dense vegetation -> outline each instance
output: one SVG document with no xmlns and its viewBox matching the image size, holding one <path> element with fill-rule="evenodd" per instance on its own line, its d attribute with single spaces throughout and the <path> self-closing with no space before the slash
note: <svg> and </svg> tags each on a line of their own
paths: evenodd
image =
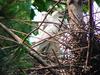
<svg viewBox="0 0 100 75">
<path fill-rule="evenodd" d="M 28 75 L 30 68 L 32 68 L 36 66 L 36 62 L 38 62 L 38 60 L 34 60 L 34 59 L 30 53 L 29 51 L 31 50 L 31 44 L 30 44 L 28 39 L 26 38 L 28 37 L 30 32 L 32 32 L 32 30 L 35 29 L 36 25 L 36 24 L 31 21 L 35 15 L 35 12 L 29 7 L 32 5 L 37 8 L 40 12 L 45 11 L 49 11 L 58 0 L 0 0 L 0 75 Z M 64 11 L 65 10 L 64 6 L 66 6 L 64 0 L 62 0 L 60 4 L 59 2 L 54 9 L 51 12 L 54 10 Z M 93 65 L 94 63 L 93 67 L 94 66 L 97 64 L 94 64 L 97 61 L 100 61 L 99 56 L 97 56 L 98 60 L 93 60 Z M 84 12 L 88 11 L 87 7 L 87 3 L 83 8 Z M 100 0 L 95 0 L 98 4 L 99 6 L 100 4 Z M 96 49 L 98 46 L 93 49 L 96 50 Z M 93 51 L 98 54 L 99 50 L 98 52 Z M 35 32 L 33 32 L 33 33 L 37 33 Z M 95 75 L 97 75 L 96 73 Z M 98 43 L 98 40 L 97 41 Z"/>
</svg>

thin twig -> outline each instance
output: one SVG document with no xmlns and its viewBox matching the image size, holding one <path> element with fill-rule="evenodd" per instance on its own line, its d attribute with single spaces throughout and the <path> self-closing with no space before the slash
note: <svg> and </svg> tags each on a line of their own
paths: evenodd
<svg viewBox="0 0 100 75">
<path fill-rule="evenodd" d="M 17 44 L 20 44 L 18 42 L 10 38 L 0 35 L 0 39 L 9 41 L 14 42 Z"/>
<path fill-rule="evenodd" d="M 2 47 L 1 50 L 9 49 L 10 48 L 14 48 L 18 46 L 19 45 L 14 45 L 12 46 Z"/>
<path fill-rule="evenodd" d="M 58 2 L 54 4 L 54 5 L 48 12 L 39 26 L 30 32 L 23 40 L 23 43 L 27 38 L 27 36 L 28 38 L 30 34 L 35 31 L 39 29 L 40 27 L 44 22 L 48 15 L 55 7 L 58 3 L 60 3 L 61 0 L 58 1 Z"/>
<path fill-rule="evenodd" d="M 13 38 L 16 39 L 20 44 L 23 44 L 26 46 L 30 49 L 28 50 L 29 55 L 30 55 L 35 58 L 39 63 L 42 64 L 43 66 L 48 66 L 48 64 L 42 58 L 38 52 L 34 50 L 32 47 L 31 47 L 26 42 L 22 42 L 22 39 L 18 37 L 18 36 L 11 31 L 4 24 L 0 23 L 0 25 L 3 29 L 6 30 L 7 33 L 9 33 Z M 53 70 L 52 69 L 48 69 L 53 75 L 59 75 Z M 32 50 L 33 50 L 33 51 Z M 33 52 L 34 51 L 34 52 Z"/>
<path fill-rule="evenodd" d="M 84 66 L 72 65 L 66 64 L 68 65 L 65 64 L 62 64 L 62 68 L 60 66 L 58 65 L 49 66 L 40 68 L 36 68 L 24 69 L 27 71 L 31 71 L 29 72 L 42 70 L 49 69 L 63 69 L 63 68 L 68 69 L 69 69 L 71 65 L 72 68 L 78 68 L 82 69 L 83 67 Z"/>
<path fill-rule="evenodd" d="M 11 31 L 19 33 L 23 35 L 27 35 L 27 33 L 19 31 L 14 29 L 10 29 Z"/>
<path fill-rule="evenodd" d="M 11 31 L 9 31 L 11 30 L 7 28 L 4 24 L 0 23 L 0 25 L 3 29 L 7 31 L 7 33 L 11 35 L 18 43 L 22 43 L 22 39 L 21 39 L 15 34 Z"/>
</svg>

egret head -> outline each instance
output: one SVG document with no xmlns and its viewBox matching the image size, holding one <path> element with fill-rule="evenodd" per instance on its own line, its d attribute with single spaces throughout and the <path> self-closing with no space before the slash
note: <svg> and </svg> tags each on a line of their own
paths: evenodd
<svg viewBox="0 0 100 75">
<path fill-rule="evenodd" d="M 59 11 L 55 11 L 52 13 L 52 17 L 57 18 L 59 18 L 63 16 Z"/>
</svg>

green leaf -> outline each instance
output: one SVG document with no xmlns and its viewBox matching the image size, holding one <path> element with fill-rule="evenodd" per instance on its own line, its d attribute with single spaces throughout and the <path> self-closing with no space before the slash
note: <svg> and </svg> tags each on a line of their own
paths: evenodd
<svg viewBox="0 0 100 75">
<path fill-rule="evenodd" d="M 47 9 L 46 4 L 44 0 L 35 0 L 33 4 L 33 6 L 34 6 L 40 11 L 47 11 Z"/>
<path fill-rule="evenodd" d="M 100 0 L 95 0 L 98 5 L 100 6 Z"/>
<path fill-rule="evenodd" d="M 82 8 L 84 10 L 82 11 L 86 13 L 89 9 L 88 8 L 88 4 L 84 4 Z"/>
</svg>

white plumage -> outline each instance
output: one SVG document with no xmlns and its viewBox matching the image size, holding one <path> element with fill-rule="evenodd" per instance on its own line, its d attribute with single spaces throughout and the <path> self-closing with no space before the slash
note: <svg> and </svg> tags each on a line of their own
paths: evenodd
<svg viewBox="0 0 100 75">
<path fill-rule="evenodd" d="M 53 12 L 50 16 L 50 14 L 48 15 L 44 22 L 53 22 L 58 24 L 48 23 L 43 23 L 40 27 L 38 31 L 38 35 L 36 35 L 36 36 L 32 34 L 33 37 L 29 38 L 33 41 L 31 42 L 35 42 L 37 44 L 39 41 L 44 40 L 47 38 L 49 38 L 49 37 L 54 35 L 58 33 L 59 27 L 60 23 L 61 25 L 62 18 L 59 17 L 62 16 L 58 11 Z M 68 50 L 67 52 L 65 46 L 61 45 L 63 44 L 58 44 L 54 42 L 56 40 L 52 40 L 54 41 L 52 42 L 48 41 L 50 42 L 45 42 L 41 44 L 37 45 L 39 46 L 34 47 L 35 50 L 40 50 L 44 48 L 42 47 L 45 47 L 49 44 L 47 43 L 51 43 L 49 46 L 49 48 L 53 48 L 55 50 L 56 49 L 60 52 L 62 53 L 60 54 L 64 54 L 65 51 L 68 56 L 70 56 L 68 55 L 72 53 Z M 43 21 L 43 20 L 47 14 L 47 12 L 42 12 L 40 13 L 34 17 L 33 21 Z M 59 41 L 65 43 L 66 45 L 66 38 L 65 37 L 68 37 L 69 34 L 67 33 L 65 33 L 65 36 L 62 36 L 60 40 L 59 38 Z M 66 24 L 68 24 L 67 19 L 65 23 Z M 61 47 L 62 48 L 57 48 L 57 47 Z M 40 25 L 40 23 L 37 24 Z M 67 39 L 68 41 L 68 38 Z"/>
<path fill-rule="evenodd" d="M 94 18 L 93 16 L 94 19 L 96 28 L 100 29 L 100 16 L 99 18 L 100 14 L 100 8 L 94 0 L 93 4 L 94 6 L 93 11 L 94 15 L 93 13 Z M 89 22 L 89 12 L 88 12 L 84 14 L 83 12 L 84 18 L 83 19 L 86 24 Z M 96 35 L 100 34 L 100 31 L 99 30 L 94 32 L 96 33 L 94 34 L 98 34 Z"/>
<path fill-rule="evenodd" d="M 62 16 L 58 11 L 53 12 L 50 16 L 50 14 L 47 15 L 47 13 L 48 12 L 40 12 L 37 14 L 36 15 L 33 20 L 34 21 L 41 21 L 42 22 L 46 15 L 48 16 L 46 18 L 44 22 L 53 22 L 58 24 L 48 23 L 43 23 L 38 30 L 38 35 L 36 35 L 32 34 L 29 39 L 30 40 L 32 41 L 30 42 L 35 42 L 36 43 L 42 40 L 44 40 L 50 37 L 51 36 L 52 36 L 58 33 L 59 27 L 60 23 L 61 25 L 62 18 L 59 17 Z M 74 56 L 69 48 L 65 48 L 67 47 L 61 44 L 59 44 L 59 48 L 60 46 L 59 50 L 63 53 L 61 54 L 66 54 L 66 57 L 71 58 L 75 57 Z M 58 40 L 61 42 L 66 44 L 67 46 L 67 44 L 71 39 L 72 38 L 70 34 L 66 33 L 65 32 L 64 36 L 63 36 Z M 39 50 L 37 49 L 42 49 L 42 47 L 47 46 L 48 42 L 43 42 L 45 43 L 40 44 L 33 49 Z M 98 18 L 99 20 L 100 18 L 97 17 L 97 15 L 98 15 L 99 17 L 100 13 L 99 13 L 97 14 L 96 13 L 95 15 L 95 19 L 98 20 L 98 21 L 96 21 L 97 26 L 100 27 L 100 24 L 97 23 L 99 22 Z M 89 19 L 89 17 L 84 17 L 85 23 L 86 21 L 86 24 Z M 95 9 L 94 13 L 95 12 L 100 12 L 99 11 L 100 6 L 99 8 L 98 6 L 98 11 L 96 11 L 97 9 Z M 64 24 L 66 24 L 67 26 L 68 22 L 66 19 Z M 54 44 L 50 44 L 49 46 L 51 47 L 55 46 Z M 94 5 L 97 5 L 95 3 L 94 1 Z M 40 23 L 38 23 L 38 25 L 42 24 Z M 55 48 L 57 47 L 53 47 Z"/>
<path fill-rule="evenodd" d="M 32 34 L 32 38 L 31 36 L 29 39 L 33 40 L 31 41 L 36 43 L 42 40 L 44 40 L 50 37 L 51 36 L 53 36 L 58 33 L 59 27 L 58 23 L 59 25 L 60 23 L 59 19 L 60 20 L 62 20 L 58 17 L 61 16 L 58 12 L 59 11 L 56 11 L 51 14 L 52 15 L 48 14 L 48 16 L 47 13 L 48 12 L 42 12 L 35 16 L 33 20 L 34 21 L 41 21 L 42 22 L 45 17 L 47 15 L 46 19 L 45 20 L 44 22 L 52 22 L 50 23 L 43 23 L 38 30 L 38 35 L 34 36 L 36 35 Z M 43 46 L 47 46 L 44 44 L 48 44 L 47 43 L 43 43 L 34 48 L 37 50 L 42 46 L 45 45 Z M 38 23 L 38 25 L 42 24 L 40 23 Z M 57 23 L 58 24 L 53 24 L 55 23 Z M 51 45 L 50 44 L 50 46 L 51 46 Z M 53 23 L 53 22 L 54 22 L 54 23 Z"/>
</svg>

